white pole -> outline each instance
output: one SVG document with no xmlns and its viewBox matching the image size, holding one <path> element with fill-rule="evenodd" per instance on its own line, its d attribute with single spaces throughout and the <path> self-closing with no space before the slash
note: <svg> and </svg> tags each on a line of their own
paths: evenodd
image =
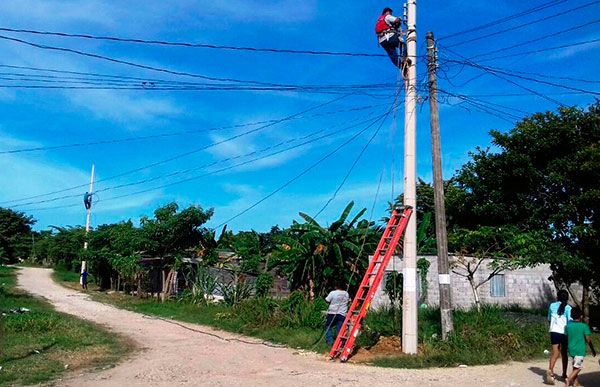
<svg viewBox="0 0 600 387">
<path fill-rule="evenodd" d="M 404 175 L 404 205 L 412 207 L 414 211 L 407 226 L 404 243 L 403 304 L 403 316 L 402 349 L 405 354 L 417 354 L 417 314 L 418 310 L 416 286 L 417 279 L 416 266 L 416 220 L 417 216 L 416 207 L 416 89 L 417 77 L 416 73 L 417 47 L 416 24 L 416 0 L 407 0 L 407 36 L 406 40 L 407 50 L 407 56 L 410 60 L 410 64 L 405 82 L 405 147 L 404 164 L 405 168 Z"/>
<path fill-rule="evenodd" d="M 86 232 L 86 238 L 90 228 L 90 223 L 92 206 L 92 202 L 90 202 L 90 206 L 87 210 L 86 221 L 85 231 Z M 94 179 L 95 165 L 93 164 L 92 166 L 90 184 L 88 194 L 93 196 Z M 84 249 L 88 249 L 88 244 L 87 239 L 84 243 Z"/>
</svg>

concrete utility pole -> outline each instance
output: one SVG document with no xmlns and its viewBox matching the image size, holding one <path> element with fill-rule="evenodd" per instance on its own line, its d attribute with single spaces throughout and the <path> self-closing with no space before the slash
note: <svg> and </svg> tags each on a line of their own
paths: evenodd
<svg viewBox="0 0 600 387">
<path fill-rule="evenodd" d="M 91 215 L 92 207 L 92 201 L 90 198 L 90 203 L 89 208 L 86 209 L 87 212 L 86 219 L 85 233 L 87 238 L 87 236 L 89 232 Z M 93 164 L 92 166 L 90 183 L 89 190 L 87 194 L 89 195 L 93 195 L 94 179 L 95 165 Z M 84 243 L 84 249 L 88 249 L 88 244 L 87 239 Z M 82 270 L 83 268 L 86 262 L 82 262 Z"/>
<path fill-rule="evenodd" d="M 454 331 L 453 322 L 451 295 L 451 288 L 449 271 L 447 237 L 444 192 L 442 172 L 441 147 L 438 104 L 437 97 L 437 80 L 436 76 L 437 68 L 437 56 L 433 32 L 428 32 L 426 36 L 427 40 L 427 50 L 429 82 L 430 120 L 433 166 L 436 239 L 438 258 L 438 268 L 440 311 L 441 315 L 442 337 L 444 340 Z"/>
<path fill-rule="evenodd" d="M 404 258 L 403 289 L 403 298 L 402 349 L 405 354 L 417 354 L 417 338 L 418 308 L 416 286 L 417 279 L 416 266 L 416 177 L 416 91 L 417 77 L 416 73 L 417 47 L 416 22 L 416 0 L 407 0 L 407 35 L 406 39 L 407 51 L 407 57 L 410 61 L 405 82 L 405 134 L 404 175 L 404 205 L 412 207 L 414 211 L 407 226 L 403 248 Z"/>
</svg>

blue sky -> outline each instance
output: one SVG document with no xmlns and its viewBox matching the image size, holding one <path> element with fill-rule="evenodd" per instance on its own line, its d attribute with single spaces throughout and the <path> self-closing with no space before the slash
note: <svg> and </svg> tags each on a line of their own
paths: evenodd
<svg viewBox="0 0 600 387">
<path fill-rule="evenodd" d="M 53 225 L 77 225 L 86 222 L 82 198 L 85 188 L 18 202 L 7 202 L 88 183 L 92 162 L 100 180 L 186 153 L 191 155 L 99 183 L 91 224 L 111 223 L 151 214 L 156 207 L 175 200 L 182 206 L 195 204 L 216 209 L 209 226 L 215 226 L 254 204 L 365 127 L 357 125 L 385 112 L 391 104 L 393 91 L 384 90 L 373 95 L 353 94 L 296 118 L 214 146 L 209 145 L 258 127 L 249 123 L 280 119 L 331 101 L 339 95 L 300 92 L 232 91 L 33 89 L 0 88 L 0 151 L 191 131 L 185 134 L 129 142 L 0 155 L 0 206 L 9 206 L 35 216 L 38 230 Z M 379 1 L 171 1 L 107 1 L 93 0 L 51 1 L 16 0 L 0 2 L 0 27 L 253 47 L 381 53 L 373 33 L 374 22 L 383 7 L 389 5 L 401 12 L 402 4 Z M 385 57 L 340 57 L 168 47 L 1 32 L 0 34 L 41 44 L 75 49 L 156 67 L 216 77 L 289 84 L 332 85 L 394 83 L 398 73 Z M 375 206 L 375 220 L 384 215 L 385 203 L 395 194 L 402 192 L 403 106 L 398 107 L 396 126 L 388 118 L 332 203 L 318 218 L 324 224 L 330 223 L 351 199 L 358 208 Z M 288 226 L 301 210 L 313 215 L 327 202 L 372 134 L 374 126 L 310 172 L 229 224 L 233 230 L 254 229 L 262 231 L 273 225 Z M 440 56 L 453 56 L 444 45 L 467 58 L 597 20 L 600 4 L 594 4 L 560 17 L 536 23 L 532 21 L 590 3 L 571 0 L 484 30 L 440 40 Z M 459 104 L 457 98 L 443 99 L 440 109 L 444 177 L 449 178 L 468 158 L 468 152 L 489 145 L 489 129 L 510 130 L 516 120 L 511 116 L 496 117 Z M 543 1 L 522 2 L 477 0 L 418 2 L 418 55 L 425 54 L 425 33 L 432 30 L 438 38 L 540 5 Z M 544 74 L 546 81 L 596 91 L 598 84 L 553 78 L 568 77 L 598 82 L 596 71 L 600 42 L 481 62 L 488 66 Z M 198 79 L 161 73 L 62 52 L 45 50 L 0 39 L 1 64 L 196 83 Z M 510 107 L 515 115 L 556 109 L 557 104 L 489 74 L 478 77 L 482 70 L 443 65 L 439 88 L 456 94 L 481 95 L 483 100 Z M 431 154 L 429 136 L 429 109 L 425 102 L 417 109 L 417 167 L 419 177 L 431 181 Z M 534 50 L 598 38 L 598 23 L 525 45 L 497 55 Z M 567 105 L 588 106 L 594 99 L 592 94 L 571 94 L 558 87 L 515 79 L 519 84 Z M 268 146 L 272 152 L 326 134 L 331 134 L 318 141 L 219 173 L 214 172 L 253 158 Z M 29 83 L 13 79 L 15 73 L 50 74 L 0 67 L 0 86 Z M 531 25 L 453 47 L 456 43 L 525 23 Z M 426 69 L 420 58 L 417 76 L 422 80 Z M 119 188 L 114 186 L 134 183 L 144 179 L 151 181 Z M 209 131 L 205 129 L 235 125 L 239 127 Z M 39 203 L 62 195 L 74 197 Z M 160 187 L 186 178 L 187 182 Z"/>
</svg>

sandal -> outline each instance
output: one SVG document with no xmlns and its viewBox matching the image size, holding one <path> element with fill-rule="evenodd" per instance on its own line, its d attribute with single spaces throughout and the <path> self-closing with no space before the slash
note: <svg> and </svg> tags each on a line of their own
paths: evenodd
<svg viewBox="0 0 600 387">
<path fill-rule="evenodd" d="M 554 385 L 555 383 L 555 376 L 553 372 L 551 370 L 547 370 L 546 375 L 546 384 L 550 385 Z"/>
</svg>

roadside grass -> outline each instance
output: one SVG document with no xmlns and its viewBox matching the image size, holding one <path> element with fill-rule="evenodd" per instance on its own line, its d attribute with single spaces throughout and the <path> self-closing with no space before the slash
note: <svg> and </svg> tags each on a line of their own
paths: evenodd
<svg viewBox="0 0 600 387">
<path fill-rule="evenodd" d="M 406 368 L 455 367 L 462 364 L 472 366 L 544 358 L 544 350 L 550 348 L 544 311 L 529 310 L 515 307 L 503 308 L 485 305 L 480 312 L 455 310 L 455 334 L 446 341 L 441 340 L 441 327 L 438 308 L 419 309 L 419 355 L 378 356 L 375 350 L 367 363 L 383 367 Z M 90 292 L 94 299 L 126 309 L 148 315 L 208 326 L 231 332 L 239 333 L 298 349 L 310 350 L 325 354 L 329 349 L 322 336 L 323 325 L 321 311 L 327 307 L 323 300 L 318 300 L 312 305 L 297 293 L 293 293 L 287 300 L 275 300 L 268 298 L 249 299 L 234 307 L 223 304 L 202 305 L 173 300 L 162 303 L 154 299 L 142 299 L 120 293 Z M 402 311 L 389 308 L 370 312 L 365 320 L 361 334 L 357 341 L 357 347 L 368 348 L 374 346 L 380 336 L 398 336 L 401 329 Z M 600 348 L 600 334 L 593 334 L 596 348 Z"/>
<path fill-rule="evenodd" d="M 102 368 L 116 363 L 134 347 L 129 342 L 108 332 L 99 326 L 68 315 L 56 312 L 48 302 L 30 296 L 16 289 L 16 268 L 0 266 L 0 309 L 3 314 L 0 319 L 0 385 L 23 385 L 43 383 L 56 379 L 66 372 L 76 370 Z M 17 314 L 10 311 L 19 308 L 27 308 L 29 312 Z"/>
</svg>

